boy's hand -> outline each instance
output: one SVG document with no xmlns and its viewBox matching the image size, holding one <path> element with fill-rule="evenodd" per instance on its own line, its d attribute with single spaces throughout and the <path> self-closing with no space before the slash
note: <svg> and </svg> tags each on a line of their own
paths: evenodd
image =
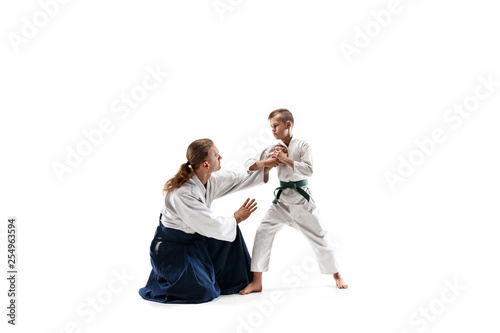
<svg viewBox="0 0 500 333">
<path fill-rule="evenodd" d="M 284 163 L 292 168 L 294 168 L 294 160 L 290 159 L 287 154 L 282 152 L 283 151 L 278 151 L 280 152 L 275 152 L 272 156 L 272 158 L 274 158 L 278 160 L 282 163 Z"/>
<path fill-rule="evenodd" d="M 270 156 L 280 161 L 281 162 L 285 162 L 288 157 L 283 151 L 277 151 L 279 152 L 274 152 L 272 156 Z"/>
</svg>

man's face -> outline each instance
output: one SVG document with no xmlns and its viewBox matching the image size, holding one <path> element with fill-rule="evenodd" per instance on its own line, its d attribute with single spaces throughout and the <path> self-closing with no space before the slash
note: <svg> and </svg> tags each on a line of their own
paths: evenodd
<svg viewBox="0 0 500 333">
<path fill-rule="evenodd" d="M 281 121 L 278 115 L 270 119 L 270 124 L 274 138 L 282 140 L 288 135 L 290 126 Z"/>
<path fill-rule="evenodd" d="M 220 156 L 219 151 L 215 145 L 212 145 L 212 146 L 209 150 L 207 161 L 209 165 L 209 169 L 212 173 L 221 169 L 221 164 L 220 160 L 222 159 L 221 154 Z"/>
</svg>

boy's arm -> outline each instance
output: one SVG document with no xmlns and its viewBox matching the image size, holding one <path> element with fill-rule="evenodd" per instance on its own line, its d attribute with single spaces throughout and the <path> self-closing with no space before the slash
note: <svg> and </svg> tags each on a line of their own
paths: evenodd
<svg viewBox="0 0 500 333">
<path fill-rule="evenodd" d="M 286 156 L 281 150 L 278 154 L 275 154 L 276 158 L 288 165 L 293 169 L 293 174 L 308 177 L 312 176 L 313 172 L 313 167 L 312 156 L 310 147 L 308 143 L 304 143 L 300 148 L 300 152 L 301 160 L 299 161 L 295 161 Z"/>
</svg>

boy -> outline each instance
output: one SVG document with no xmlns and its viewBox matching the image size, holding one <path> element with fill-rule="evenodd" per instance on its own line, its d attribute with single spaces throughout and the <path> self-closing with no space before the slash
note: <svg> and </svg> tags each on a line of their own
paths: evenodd
<svg viewBox="0 0 500 333">
<path fill-rule="evenodd" d="M 307 178 L 313 174 L 312 158 L 309 144 L 305 141 L 294 138 L 292 132 L 294 121 L 292 113 L 286 109 L 279 109 L 272 112 L 268 118 L 274 137 L 279 140 L 287 147 L 288 155 L 279 149 L 275 150 L 275 146 L 270 147 L 263 152 L 264 158 L 271 155 L 281 162 L 278 168 L 278 177 L 280 181 L 280 187 L 276 189 L 273 204 L 266 214 L 257 230 L 254 243 L 251 264 L 251 270 L 253 274 L 253 281 L 239 293 L 243 295 L 253 292 L 262 292 L 262 273 L 268 271 L 273 240 L 277 232 L 285 225 L 292 226 L 305 236 L 313 248 L 321 273 L 326 274 L 333 274 L 338 289 L 348 289 L 347 285 L 339 273 L 333 250 L 326 238 L 326 231 L 321 227 L 318 211 L 307 185 Z"/>
</svg>

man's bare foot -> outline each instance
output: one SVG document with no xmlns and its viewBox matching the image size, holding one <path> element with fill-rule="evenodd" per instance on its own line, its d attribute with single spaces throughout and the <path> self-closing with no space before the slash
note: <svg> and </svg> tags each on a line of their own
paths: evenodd
<svg viewBox="0 0 500 333">
<path fill-rule="evenodd" d="M 248 285 L 245 288 L 239 292 L 240 295 L 244 295 L 248 294 L 252 292 L 261 292 L 262 290 L 262 283 L 259 283 L 255 281 L 253 281 Z"/>
<path fill-rule="evenodd" d="M 262 290 L 262 272 L 253 272 L 253 279 L 251 283 L 247 285 L 244 289 L 239 292 L 240 295 L 244 295 L 248 294 L 252 292 L 261 292 Z"/>
<path fill-rule="evenodd" d="M 334 280 L 335 278 L 337 288 L 342 289 L 347 289 L 348 287 L 347 283 L 344 281 L 339 272 L 338 272 L 334 274 L 333 273 Z"/>
</svg>

